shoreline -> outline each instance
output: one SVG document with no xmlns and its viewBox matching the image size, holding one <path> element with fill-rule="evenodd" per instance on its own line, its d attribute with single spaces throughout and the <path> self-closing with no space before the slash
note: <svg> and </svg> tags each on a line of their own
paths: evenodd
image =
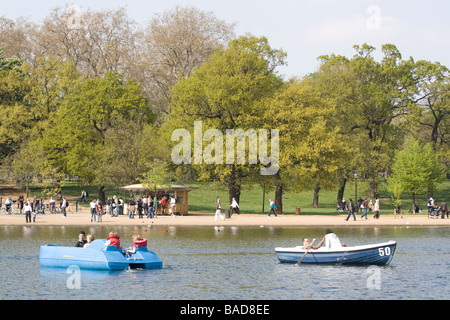
<svg viewBox="0 0 450 320">
<path fill-rule="evenodd" d="M 345 220 L 346 214 L 330 216 L 314 215 L 281 215 L 269 217 L 263 214 L 244 214 L 240 215 L 234 214 L 231 218 L 223 220 L 219 219 L 215 222 L 214 213 L 191 213 L 185 216 L 159 216 L 156 218 L 150 219 L 144 218 L 140 220 L 136 214 L 135 219 L 130 219 L 125 215 L 114 217 L 107 215 L 102 216 L 102 222 L 90 222 L 91 214 L 86 210 L 74 213 L 68 212 L 66 218 L 61 214 L 40 214 L 36 215 L 36 222 L 26 223 L 24 214 L 20 215 L 0 215 L 0 225 L 5 226 L 11 225 L 48 226 L 90 226 L 99 225 L 122 226 L 146 226 L 150 225 L 161 226 L 268 226 L 291 227 L 318 226 L 331 226 L 348 227 L 357 226 L 361 227 L 394 226 L 399 226 L 403 227 L 416 226 L 450 227 L 450 219 L 431 219 L 426 215 L 405 215 L 401 219 L 398 215 L 395 219 L 393 215 L 381 215 L 379 219 L 374 219 L 370 216 L 365 220 L 358 218 L 355 222 L 353 219 Z"/>
</svg>

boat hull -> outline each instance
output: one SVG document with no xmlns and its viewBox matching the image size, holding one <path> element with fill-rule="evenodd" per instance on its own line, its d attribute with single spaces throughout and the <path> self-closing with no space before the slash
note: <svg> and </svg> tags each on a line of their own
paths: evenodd
<svg viewBox="0 0 450 320">
<path fill-rule="evenodd" d="M 59 267 L 66 268 L 75 265 L 82 269 L 113 270 L 125 270 L 129 268 L 158 269 L 162 269 L 162 262 L 156 254 L 145 247 L 138 248 L 135 253 L 128 257 L 124 255 L 121 251 L 114 246 L 105 246 L 105 240 L 101 239 L 94 241 L 88 248 L 70 247 L 62 247 L 55 245 L 49 245 L 41 246 L 39 260 L 42 267 Z"/>
<path fill-rule="evenodd" d="M 282 263 L 296 263 L 301 260 L 303 256 L 302 264 L 332 264 L 355 265 L 384 265 L 388 264 L 392 261 L 396 247 L 396 241 L 390 241 L 384 243 L 351 247 L 344 247 L 334 250 L 323 248 L 309 250 L 307 254 L 305 255 L 306 250 L 300 247 L 286 248 L 279 247 L 275 249 L 278 260 Z"/>
</svg>

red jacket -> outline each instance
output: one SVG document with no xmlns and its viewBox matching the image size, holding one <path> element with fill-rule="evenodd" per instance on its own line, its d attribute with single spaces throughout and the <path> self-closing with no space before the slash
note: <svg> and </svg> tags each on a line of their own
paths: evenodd
<svg viewBox="0 0 450 320">
<path fill-rule="evenodd" d="M 112 237 L 108 237 L 107 240 L 111 241 L 110 242 L 109 246 L 116 246 L 118 249 L 120 246 L 120 241 L 118 236 L 110 236 Z"/>
</svg>

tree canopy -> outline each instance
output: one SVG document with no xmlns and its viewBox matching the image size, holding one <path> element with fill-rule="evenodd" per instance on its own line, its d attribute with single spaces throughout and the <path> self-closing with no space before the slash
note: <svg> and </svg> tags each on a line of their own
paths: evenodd
<svg viewBox="0 0 450 320">
<path fill-rule="evenodd" d="M 65 174 L 77 175 L 83 183 L 98 184 L 101 198 L 106 186 L 143 181 L 156 183 L 152 176 L 159 167 L 170 173 L 171 180 L 194 181 L 216 180 L 227 186 L 230 198 L 239 199 L 243 183 L 260 184 L 275 190 L 277 208 L 282 211 L 283 189 L 297 190 L 314 189 L 313 205 L 318 207 L 321 188 L 337 190 L 337 202 L 341 201 L 346 185 L 356 172 L 370 183 L 369 197 L 377 197 L 384 178 L 389 177 L 389 185 L 397 197 L 401 189 L 412 194 L 432 192 L 450 167 L 450 114 L 449 110 L 450 74 L 448 67 L 433 61 L 405 59 L 394 44 L 384 44 L 380 49 L 367 44 L 355 44 L 353 57 L 348 57 L 329 52 L 319 57 L 317 71 L 300 78 L 285 79 L 276 69 L 287 63 L 287 52 L 272 47 L 265 36 L 234 36 L 234 24 L 218 19 L 214 14 L 191 7 L 177 7 L 157 15 L 142 27 L 127 15 L 126 8 L 76 11 L 67 5 L 51 11 L 40 24 L 22 18 L 15 21 L 0 16 L 0 163 L 27 185 L 34 177 L 45 177 L 57 182 Z M 183 161 L 175 163 L 171 157 L 175 151 Z M 376 50 L 380 50 L 381 58 L 376 60 Z"/>
</svg>

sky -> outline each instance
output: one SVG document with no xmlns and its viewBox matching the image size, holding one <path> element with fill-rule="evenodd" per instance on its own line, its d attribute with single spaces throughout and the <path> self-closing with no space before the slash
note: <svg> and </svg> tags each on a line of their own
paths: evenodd
<svg viewBox="0 0 450 320">
<path fill-rule="evenodd" d="M 201 10 L 214 13 L 218 18 L 230 23 L 236 23 L 235 31 L 238 36 L 248 33 L 267 37 L 272 48 L 286 50 L 288 65 L 278 69 L 279 73 L 287 78 L 295 76 L 301 77 L 318 69 L 318 57 L 322 55 L 339 54 L 350 58 L 356 53 L 352 46 L 366 43 L 377 48 L 374 55 L 377 60 L 381 59 L 381 45 L 388 43 L 395 44 L 406 61 L 410 56 L 417 60 L 437 61 L 450 68 L 450 1 L 446 0 L 280 0 L 229 0 L 225 1 L 205 0 L 82 0 L 69 1 L 49 0 L 36 1 L 28 0 L 16 0 L 3 3 L 0 9 L 0 15 L 14 20 L 19 17 L 25 17 L 35 22 L 42 22 L 53 7 L 63 7 L 67 4 L 78 6 L 81 10 L 90 9 L 94 10 L 125 7 L 129 17 L 144 26 L 157 14 L 176 7 L 193 6 Z"/>
</svg>

